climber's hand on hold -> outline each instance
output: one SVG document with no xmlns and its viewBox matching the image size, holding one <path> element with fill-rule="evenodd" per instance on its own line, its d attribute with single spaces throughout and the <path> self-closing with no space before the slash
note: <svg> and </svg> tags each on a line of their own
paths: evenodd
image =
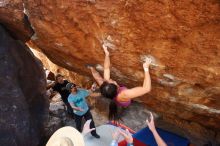
<svg viewBox="0 0 220 146">
<path fill-rule="evenodd" d="M 143 64 L 143 68 L 149 68 L 150 65 L 152 61 L 151 58 L 146 58 L 144 63 Z"/>
<path fill-rule="evenodd" d="M 104 44 L 102 45 L 105 55 L 107 56 L 111 55 L 110 54 L 108 50 L 108 47 Z"/>
</svg>

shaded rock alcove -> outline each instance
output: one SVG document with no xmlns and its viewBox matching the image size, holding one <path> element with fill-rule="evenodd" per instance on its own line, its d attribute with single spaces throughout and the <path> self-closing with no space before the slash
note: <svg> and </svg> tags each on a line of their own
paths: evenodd
<svg viewBox="0 0 220 146">
<path fill-rule="evenodd" d="M 46 85 L 45 76 L 41 62 L 35 57 L 28 47 L 21 42 L 12 38 L 6 30 L 0 24 L 0 67 L 1 65 L 0 74 L 0 128 L 0 146 L 35 146 L 39 145 L 41 140 L 45 133 L 44 128 L 45 123 L 48 117 L 48 101 L 45 95 Z"/>
</svg>

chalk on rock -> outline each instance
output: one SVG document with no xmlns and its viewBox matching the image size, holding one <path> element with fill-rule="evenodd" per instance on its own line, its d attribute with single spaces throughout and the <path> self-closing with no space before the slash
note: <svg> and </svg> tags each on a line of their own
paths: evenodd
<svg viewBox="0 0 220 146">
<path fill-rule="evenodd" d="M 96 68 L 98 71 L 103 71 L 104 69 L 102 65 L 98 64 L 97 63 Z"/>
<path fill-rule="evenodd" d="M 26 8 L 25 4 L 23 2 L 23 6 L 24 10 L 23 8 L 24 15 L 25 13 L 27 17 L 29 17 L 29 13 L 27 9 Z"/>
<path fill-rule="evenodd" d="M 109 48 L 115 50 L 116 48 L 116 46 L 112 43 L 107 40 L 104 40 L 103 42 L 103 46 L 104 45 Z"/>
<path fill-rule="evenodd" d="M 148 59 L 151 59 L 151 65 L 155 67 L 159 67 L 164 68 L 166 67 L 163 65 L 161 65 L 161 64 L 154 56 L 150 55 L 142 55 L 140 56 L 141 58 L 141 62 L 145 62 L 147 58 Z"/>
<path fill-rule="evenodd" d="M 116 48 L 116 47 L 113 42 L 114 42 L 114 41 L 110 35 L 109 34 L 105 40 L 104 38 L 102 42 L 103 44 L 103 45 L 111 49 L 115 50 Z"/>
<path fill-rule="evenodd" d="M 114 41 L 110 35 L 107 37 L 107 40 L 113 42 Z"/>
<path fill-rule="evenodd" d="M 10 2 L 6 0 L 1 0 L 0 3 L 0 7 L 3 7 L 5 6 Z"/>
<path fill-rule="evenodd" d="M 72 67 L 73 66 L 72 63 L 68 62 L 66 62 L 67 65 Z"/>
<path fill-rule="evenodd" d="M 88 68 L 94 67 L 95 69 L 96 65 L 94 64 L 86 64 L 85 67 Z"/>
<path fill-rule="evenodd" d="M 96 0 L 86 0 L 91 3 L 96 3 Z"/>
<path fill-rule="evenodd" d="M 151 64 L 153 65 L 156 64 L 156 60 L 153 56 L 149 55 L 141 55 L 141 61 L 144 62 L 149 59 L 151 60 Z"/>
<path fill-rule="evenodd" d="M 55 43 L 55 45 L 59 47 L 63 47 L 63 44 L 61 43 Z"/>
<path fill-rule="evenodd" d="M 171 80 L 175 80 L 176 78 L 174 75 L 170 74 L 163 74 L 164 77 L 170 79 Z"/>
<path fill-rule="evenodd" d="M 181 83 L 181 81 L 179 80 L 167 81 L 167 79 L 157 79 L 160 84 L 167 87 L 174 87 Z"/>
<path fill-rule="evenodd" d="M 35 32 L 33 36 L 32 34 L 31 40 L 37 40 L 38 38 L 36 33 Z"/>
</svg>

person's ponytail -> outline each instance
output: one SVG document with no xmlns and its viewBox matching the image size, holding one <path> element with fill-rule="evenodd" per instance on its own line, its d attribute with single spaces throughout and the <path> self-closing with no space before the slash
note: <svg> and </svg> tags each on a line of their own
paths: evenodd
<svg viewBox="0 0 220 146">
<path fill-rule="evenodd" d="M 108 116 L 110 121 L 118 122 L 120 120 L 120 116 L 118 114 L 118 109 L 117 105 L 114 100 L 111 100 L 109 106 L 109 115 Z"/>
<path fill-rule="evenodd" d="M 118 92 L 117 93 L 118 89 L 118 88 L 115 84 L 111 83 L 105 82 L 101 85 L 100 90 L 100 91 L 103 97 L 110 99 L 109 109 L 109 113 L 108 117 L 110 121 L 112 120 L 117 122 L 117 121 L 121 120 L 120 119 L 118 112 L 118 108 L 117 105 L 114 100 L 117 96 Z"/>
</svg>

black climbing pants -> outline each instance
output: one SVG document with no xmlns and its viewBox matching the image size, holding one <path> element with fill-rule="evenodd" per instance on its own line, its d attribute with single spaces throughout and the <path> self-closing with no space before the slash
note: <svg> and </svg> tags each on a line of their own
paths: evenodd
<svg viewBox="0 0 220 146">
<path fill-rule="evenodd" d="M 67 108 L 67 112 L 69 115 L 73 115 L 73 110 L 70 104 L 68 103 L 70 102 L 64 102 L 64 104 L 65 104 Z"/>
<path fill-rule="evenodd" d="M 90 124 L 90 128 L 95 128 L 95 126 L 92 115 L 89 109 L 84 115 L 80 116 L 75 114 L 75 117 L 76 127 L 79 132 L 82 132 L 82 119 L 83 117 L 86 121 L 91 119 L 92 120 Z M 96 130 L 94 130 L 90 133 L 93 135 L 96 135 Z"/>
</svg>

